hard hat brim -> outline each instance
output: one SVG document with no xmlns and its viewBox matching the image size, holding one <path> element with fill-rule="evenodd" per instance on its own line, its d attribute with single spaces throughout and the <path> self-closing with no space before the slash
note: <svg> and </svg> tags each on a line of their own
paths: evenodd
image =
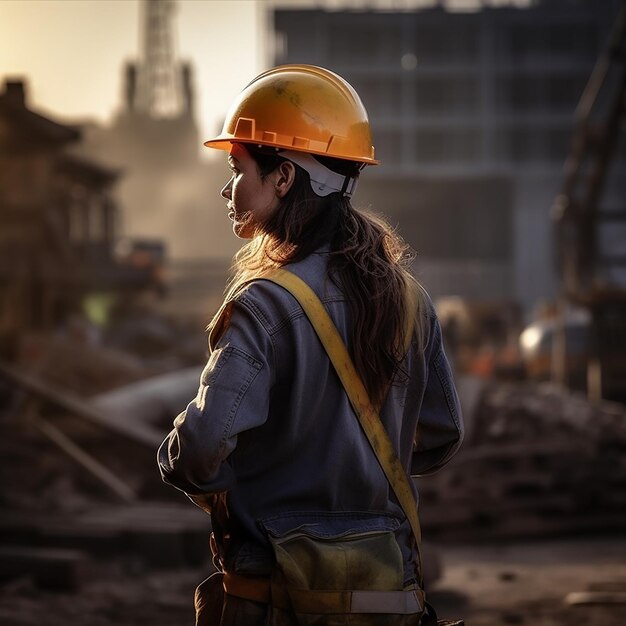
<svg viewBox="0 0 626 626">
<path fill-rule="evenodd" d="M 346 160 L 363 163 L 370 165 L 377 165 L 381 162 L 373 158 L 359 157 L 338 156 L 322 150 L 318 151 L 313 149 L 299 149 L 292 144 L 285 142 L 255 140 L 243 138 L 239 138 L 229 134 L 222 134 L 214 138 L 203 142 L 205 147 L 227 151 L 230 151 L 233 143 L 251 144 L 256 145 L 296 151 L 320 156 L 324 156 Z"/>
</svg>

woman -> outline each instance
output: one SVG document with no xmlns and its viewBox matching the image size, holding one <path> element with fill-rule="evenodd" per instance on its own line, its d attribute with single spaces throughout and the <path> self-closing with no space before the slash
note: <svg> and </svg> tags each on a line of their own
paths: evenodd
<svg viewBox="0 0 626 626">
<path fill-rule="evenodd" d="M 159 449 L 159 466 L 164 479 L 212 514 L 215 561 L 227 576 L 207 580 L 197 590 L 198 623 L 262 624 L 283 609 L 269 606 L 280 593 L 277 575 L 277 538 L 298 528 L 315 528 L 306 541 L 321 537 L 334 541 L 362 530 L 391 535 L 400 564 L 399 589 L 418 589 L 417 549 L 411 526 L 361 428 L 348 396 L 300 303 L 286 289 L 265 278 L 281 267 L 303 279 L 321 300 L 344 341 L 373 406 L 380 407 L 380 419 L 406 474 L 417 475 L 437 470 L 451 458 L 463 437 L 460 411 L 432 304 L 408 273 L 408 248 L 383 221 L 353 209 L 350 198 L 364 165 L 376 164 L 366 111 L 352 86 L 332 72 L 309 65 L 280 66 L 260 75 L 246 87 L 230 109 L 221 134 L 204 145 L 227 151 L 232 177 L 222 190 L 236 236 L 249 240 L 238 253 L 224 306 L 211 324 L 209 361 L 202 374 L 198 395 L 174 421 L 174 428 Z M 283 615 L 270 623 L 292 623 Z M 270 575 L 275 583 L 270 594 L 266 590 Z M 214 598 L 225 585 L 224 600 Z M 367 564 L 366 571 L 380 570 L 378 565 Z"/>
</svg>

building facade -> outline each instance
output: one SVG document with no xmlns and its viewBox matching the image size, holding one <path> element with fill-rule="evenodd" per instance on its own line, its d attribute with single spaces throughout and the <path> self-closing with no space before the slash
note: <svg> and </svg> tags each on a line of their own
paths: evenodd
<svg viewBox="0 0 626 626">
<path fill-rule="evenodd" d="M 311 63 L 329 67 L 349 80 L 362 97 L 370 115 L 376 152 L 383 165 L 368 171 L 356 196 L 387 215 L 418 252 L 417 272 L 433 296 L 458 295 L 470 299 L 518 301 L 528 313 L 539 302 L 553 299 L 559 287 L 556 279 L 550 209 L 561 185 L 563 168 L 573 128 L 575 109 L 621 3 L 558 0 L 533 4 L 528 8 L 487 8 L 469 13 L 447 12 L 442 7 L 402 11 L 295 9 L 274 8 L 275 63 Z M 615 204 L 626 195 L 626 185 L 615 172 L 610 178 L 605 201 Z M 618 172 L 626 157 L 624 145 L 611 171 Z"/>
</svg>

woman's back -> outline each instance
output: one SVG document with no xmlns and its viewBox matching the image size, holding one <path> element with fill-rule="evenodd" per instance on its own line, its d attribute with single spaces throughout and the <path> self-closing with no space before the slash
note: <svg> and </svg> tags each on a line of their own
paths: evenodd
<svg viewBox="0 0 626 626">
<path fill-rule="evenodd" d="M 284 288 L 265 280 L 257 280 L 240 293 L 230 313 L 229 325 L 217 342 L 199 392 L 200 402 L 190 404 L 185 419 L 178 424 L 178 461 L 166 480 L 188 493 L 228 491 L 228 529 L 229 541 L 223 545 L 225 569 L 239 573 L 268 574 L 273 560 L 262 521 L 302 513 L 318 525 L 332 527 L 333 514 L 376 513 L 398 520 L 397 538 L 406 562 L 405 577 L 412 578 L 410 529 L 352 409 L 341 383 L 311 324 L 297 301 Z M 456 447 L 460 437 L 460 424 L 452 382 L 440 359 L 441 334 L 432 309 L 426 309 L 428 337 L 424 348 L 414 342 L 382 408 L 381 418 L 407 472 L 417 468 L 421 474 L 441 465 Z M 287 268 L 303 279 L 315 291 L 347 344 L 350 336 L 350 307 L 343 294 L 327 274 L 329 251 L 319 251 Z M 413 441 L 425 394 L 429 419 L 422 422 L 419 460 L 414 468 Z M 206 415 L 207 419 L 197 419 L 196 412 Z"/>
</svg>

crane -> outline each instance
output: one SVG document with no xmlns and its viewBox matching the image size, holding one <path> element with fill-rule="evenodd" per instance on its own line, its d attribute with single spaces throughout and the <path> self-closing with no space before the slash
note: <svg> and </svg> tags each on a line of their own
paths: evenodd
<svg viewBox="0 0 626 626">
<path fill-rule="evenodd" d="M 615 162 L 615 154 L 626 125 L 626 2 L 624 2 L 611 31 L 607 45 L 596 63 L 575 111 L 575 124 L 569 152 L 565 164 L 562 187 L 553 204 L 551 214 L 555 228 L 557 262 L 562 288 L 562 310 L 570 303 L 588 310 L 591 321 L 590 353 L 588 357 L 587 387 L 589 398 L 598 399 L 606 396 L 626 399 L 626 259 L 623 244 L 617 253 L 609 251 L 607 243 L 607 228 L 626 227 L 626 206 L 611 209 L 601 206 L 611 167 Z M 567 383 L 567 351 L 563 321 L 554 341 L 553 376 L 558 383 Z"/>
</svg>

